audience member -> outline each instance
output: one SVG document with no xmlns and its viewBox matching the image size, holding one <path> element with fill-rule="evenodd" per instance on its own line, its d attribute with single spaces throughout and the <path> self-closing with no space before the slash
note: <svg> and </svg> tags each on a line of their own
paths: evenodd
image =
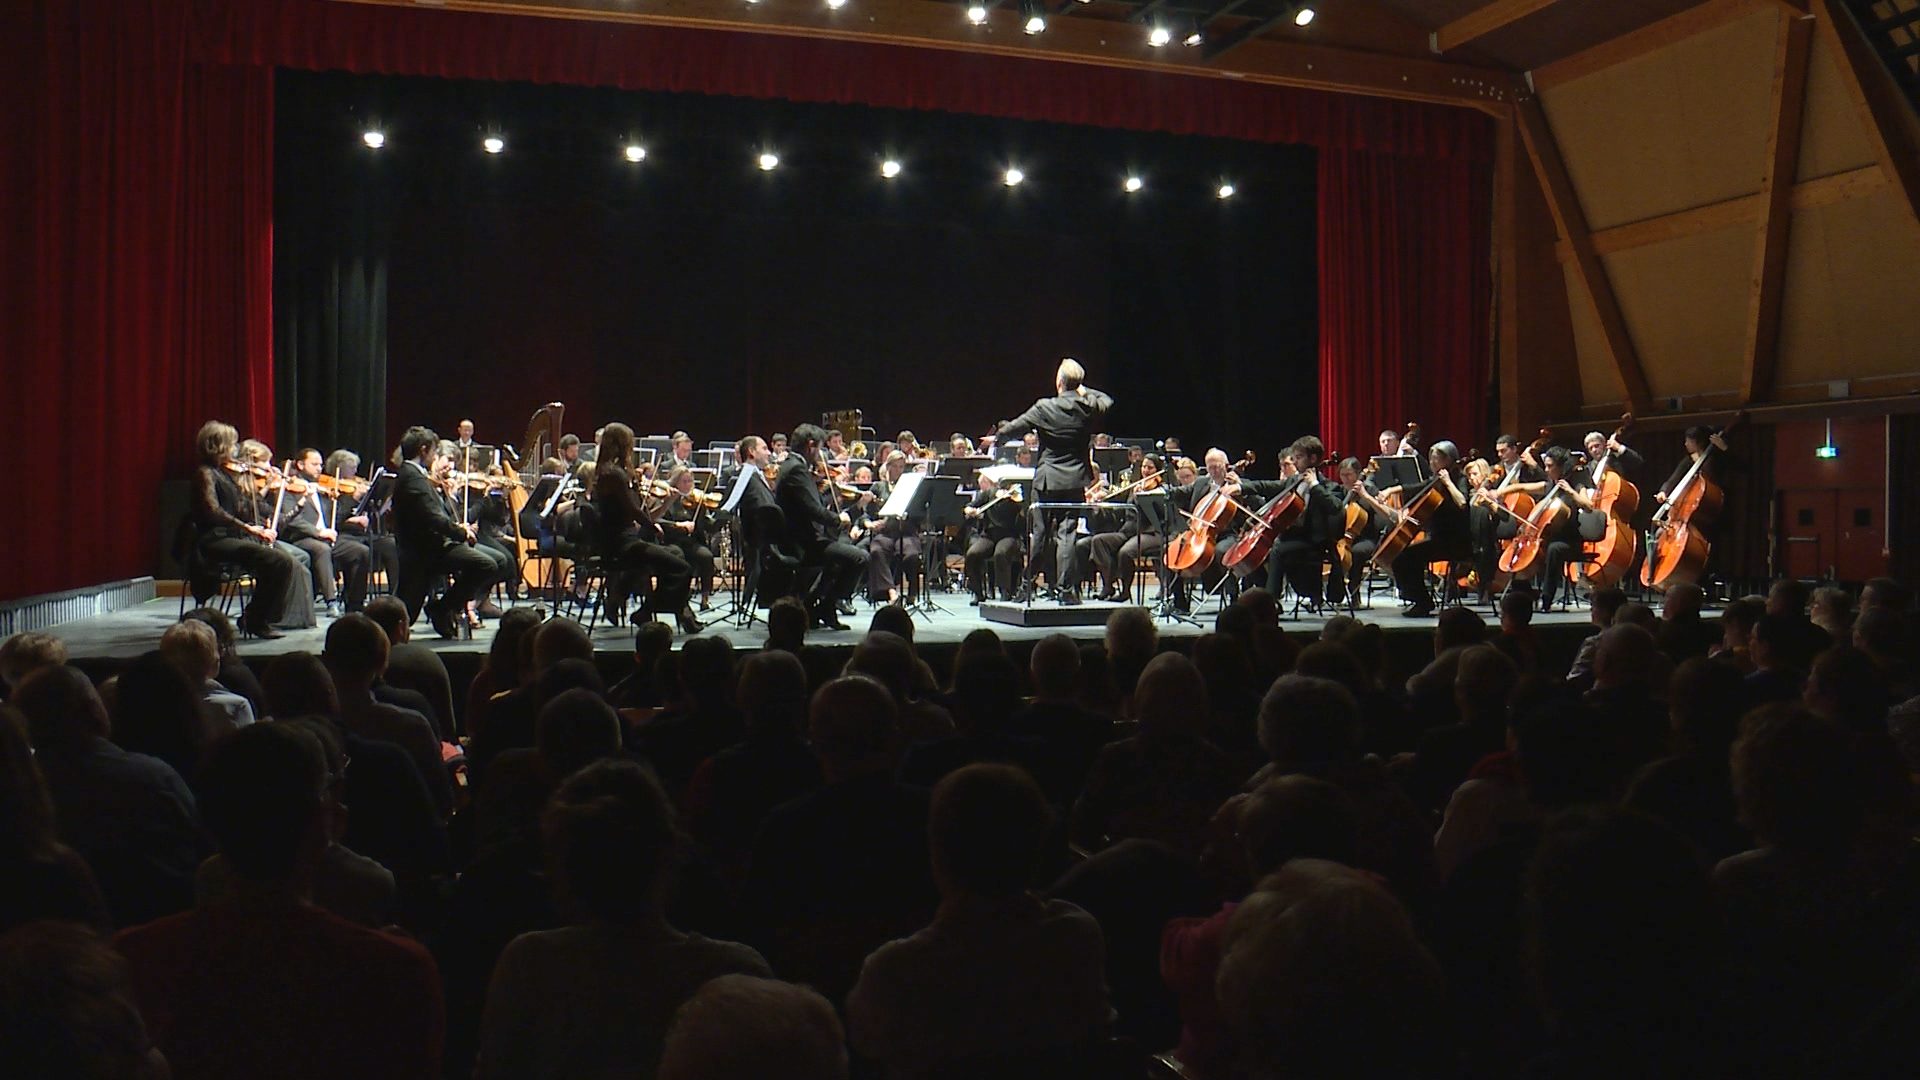
<svg viewBox="0 0 1920 1080">
<path fill-rule="evenodd" d="M 74 1080 L 168 1080 L 173 1075 L 164 1057 L 153 1047 L 128 985 L 125 963 L 104 938 L 85 925 L 47 919 L 0 932 L 0 1045 L 8 1075 L 24 1078 L 70 1078 Z"/>
<path fill-rule="evenodd" d="M 1592 660 L 1600 632 L 1610 626 L 1618 611 L 1628 602 L 1624 591 L 1616 586 L 1595 590 L 1590 596 L 1589 619 L 1595 631 L 1584 639 L 1568 672 L 1567 679 L 1580 693 L 1590 689 L 1592 684 Z"/>
<path fill-rule="evenodd" d="M 1601 731 L 1606 747 L 1604 764 L 1617 791 L 1622 791 L 1631 775 L 1644 765 L 1666 754 L 1670 747 L 1670 726 L 1657 695 L 1664 693 L 1671 676 L 1671 666 L 1657 648 L 1652 633 L 1632 623 L 1611 627 L 1602 633 L 1595 653 L 1595 683 L 1584 699 L 1602 718 Z"/>
<path fill-rule="evenodd" d="M 1612 625 L 1623 625 L 1638 626 L 1651 634 L 1658 629 L 1658 618 L 1650 606 L 1638 601 L 1629 601 L 1616 612 Z"/>
<path fill-rule="evenodd" d="M 1755 622 L 1750 639 L 1749 654 L 1754 669 L 1745 677 L 1745 698 L 1748 709 L 1770 704 L 1799 701 L 1804 689 L 1804 668 L 1796 666 L 1791 658 L 1797 653 L 1800 634 L 1794 618 L 1769 612 Z"/>
<path fill-rule="evenodd" d="M 782 597 L 769 607 L 767 616 L 768 636 L 765 648 L 771 650 L 783 650 L 797 655 L 805 645 L 805 638 L 810 620 L 804 602 L 796 597 Z"/>
<path fill-rule="evenodd" d="M 1491 643 L 1506 655 L 1522 673 L 1530 673 L 1538 669 L 1540 648 L 1538 636 L 1532 625 L 1536 602 L 1535 594 L 1527 589 L 1509 588 L 1498 598 L 1499 631 Z"/>
<path fill-rule="evenodd" d="M 1824 630 L 1814 624 L 1808 616 L 1810 590 L 1804 583 L 1791 578 L 1782 578 L 1773 582 L 1765 601 L 1766 614 L 1780 619 L 1774 644 L 1776 657 L 1786 668 L 1802 673 L 1808 671 L 1815 656 L 1834 642 L 1834 638 Z"/>
<path fill-rule="evenodd" d="M 1476 762 L 1503 749 L 1508 723 L 1508 703 L 1520 679 L 1520 671 L 1505 652 L 1492 645 L 1476 645 L 1458 651 L 1453 705 L 1460 722 L 1432 727 L 1422 734 L 1412 761 L 1394 764 L 1416 806 L 1424 813 L 1435 814 L 1445 807 L 1454 790 L 1465 782 Z"/>
<path fill-rule="evenodd" d="M 1826 633 L 1833 643 L 1845 644 L 1851 642 L 1853 618 L 1852 599 L 1845 589 L 1834 586 L 1826 586 L 1814 590 L 1810 602 L 1809 616 L 1814 625 Z"/>
<path fill-rule="evenodd" d="M 471 733 L 485 726 L 485 716 L 493 698 L 520 687 L 530 674 L 521 669 L 520 652 L 523 639 L 538 627 L 544 616 L 540 608 L 516 607 L 507 611 L 497 622 L 493 639 L 480 669 L 470 682 L 465 697 L 464 728 Z"/>
<path fill-rule="evenodd" d="M 1864 609 L 1853 625 L 1852 645 L 1872 658 L 1893 700 L 1903 701 L 1920 693 L 1920 682 L 1915 676 L 1909 644 L 1907 617 L 1885 608 Z"/>
<path fill-rule="evenodd" d="M 1704 591 L 1698 584 L 1678 583 L 1669 587 L 1662 597 L 1661 622 L 1655 632 L 1656 644 L 1661 653 L 1675 666 L 1692 657 L 1705 656 L 1722 634 L 1719 628 L 1705 622 L 1701 614 L 1705 596 Z"/>
<path fill-rule="evenodd" d="M 1754 667 L 1750 653 L 1752 629 L 1764 613 L 1764 602 L 1756 598 L 1744 597 L 1729 602 L 1723 610 L 1720 622 L 1722 636 L 1720 642 L 1708 653 L 1712 658 L 1733 667 L 1744 675 L 1751 672 Z"/>
<path fill-rule="evenodd" d="M 1865 652 L 1843 644 L 1828 648 L 1816 658 L 1804 686 L 1803 701 L 1807 708 L 1853 732 L 1885 736 L 1887 711 L 1893 703 L 1877 665 Z"/>
<path fill-rule="evenodd" d="M 1737 820 L 1730 771 L 1730 754 L 1744 708 L 1744 693 L 1741 674 L 1733 666 L 1696 656 L 1680 664 L 1671 679 L 1666 702 L 1674 753 L 1644 767 L 1634 778 L 1624 800 L 1626 805 L 1658 818 L 1694 844 L 1702 855 L 1715 861 L 1748 848 L 1749 836 Z"/>
<path fill-rule="evenodd" d="M 108 740 L 109 724 L 104 704 L 84 673 L 65 666 L 41 669 L 15 689 L 11 702 L 24 715 L 38 765 L 52 802 L 58 837 L 87 861 L 117 926 L 131 925 L 185 909 L 192 903 L 194 871 L 205 851 L 194 796 L 174 769 L 153 757 L 127 752 Z"/>
<path fill-rule="evenodd" d="M 0 678 L 8 697 L 31 675 L 41 670 L 66 665 L 68 656 L 64 642 L 50 634 L 33 630 L 15 634 L 0 641 Z"/>
<path fill-rule="evenodd" d="M 856 1054 L 884 1065 L 888 1076 L 993 1075 L 1007 1066 L 1053 1056 L 1068 1064 L 1105 1037 L 1110 1020 L 1101 932 L 1091 915 L 1062 900 L 1040 900 L 1027 891 L 1040 864 L 1052 815 L 1040 790 L 1024 772 L 1011 766 L 976 764 L 952 773 L 935 788 L 928 826 L 930 855 L 942 902 L 931 924 L 908 938 L 885 945 L 868 957 L 847 1002 L 848 1032 Z"/>
<path fill-rule="evenodd" d="M 419 694 L 425 698 L 430 710 L 424 714 L 433 726 L 436 737 L 443 742 L 453 742 L 458 730 L 449 674 L 437 651 L 411 640 L 411 621 L 402 600 L 390 595 L 373 598 L 366 606 L 365 614 L 379 626 L 389 640 L 389 656 L 381 678 L 385 685 Z M 402 704 L 389 699 L 388 704 Z"/>
<path fill-rule="evenodd" d="M 662 658 L 671 654 L 674 628 L 658 620 L 650 620 L 637 628 L 634 636 L 633 671 L 608 689 L 608 701 L 618 709 L 653 709 L 667 704 L 657 684 L 655 673 Z"/>
<path fill-rule="evenodd" d="M 738 742 L 745 733 L 745 721 L 733 699 L 733 646 L 724 636 L 711 635 L 689 638 L 678 654 L 678 697 L 655 714 L 630 728 L 628 746 L 651 763 L 658 778 L 671 796 L 679 799 L 700 764 L 718 751 Z"/>
<path fill-rule="evenodd" d="M 892 694 L 896 703 L 898 735 L 903 745 L 949 737 L 955 730 L 953 719 L 948 710 L 920 695 L 915 689 L 918 661 L 908 640 L 890 632 L 880 631 L 869 633 L 854 650 L 845 667 L 845 674 L 865 676 L 877 682 Z"/>
<path fill-rule="evenodd" d="M 1009 721 L 1008 732 L 1041 741 L 1059 772 L 1063 789 L 1077 796 L 1098 753 L 1114 737 L 1112 718 L 1089 711 L 1078 703 L 1077 687 L 1081 673 L 1082 652 L 1072 639 L 1056 632 L 1035 643 L 1029 658 L 1029 680 L 1034 692 L 1031 700 Z M 1062 808 L 1070 805 L 1071 796 Z"/>
<path fill-rule="evenodd" d="M 1109 615 L 1105 630 L 1105 650 L 1114 683 L 1120 697 L 1124 718 L 1135 719 L 1130 708 L 1137 684 L 1149 662 L 1154 659 L 1159 647 L 1158 631 L 1149 612 L 1137 605 L 1117 608 Z M 1251 635 L 1245 639 L 1251 645 Z"/>
<path fill-rule="evenodd" d="M 0 933 L 39 919 L 60 919 L 103 928 L 111 926 L 105 900 L 84 858 L 57 838 L 52 804 L 28 738 L 25 718 L 13 707 L 0 704 L 0 879 L 8 883 L 0 892 Z"/>
<path fill-rule="evenodd" d="M 387 666 L 388 644 L 385 634 L 369 615 L 348 613 L 328 627 L 322 659 L 332 677 L 339 704 L 341 726 L 364 739 L 389 742 L 410 754 L 442 818 L 451 812 L 453 801 L 452 785 L 439 740 L 429 719 L 417 712 L 376 701 L 371 690 Z"/>
<path fill-rule="evenodd" d="M 530 650 L 531 663 L 522 663 L 521 685 L 491 699 L 483 723 L 471 724 L 467 749 L 469 765 L 476 778 L 483 778 L 485 769 L 495 755 L 512 748 L 534 746 L 538 714 L 550 692 L 542 687 L 542 678 L 549 669 L 565 660 L 578 660 L 592 667 L 593 644 L 584 627 L 570 619 L 556 618 L 542 623 L 523 639 L 522 647 Z"/>
<path fill-rule="evenodd" d="M 220 668 L 218 643 L 212 628 L 201 621 L 186 620 L 169 626 L 160 639 L 158 651 L 163 658 L 186 677 L 210 715 L 218 719 L 226 730 L 254 723 L 255 716 L 251 703 L 244 697 L 228 690 L 214 679 Z"/>
<path fill-rule="evenodd" d="M 1145 666 L 1133 698 L 1137 734 L 1108 745 L 1098 755 L 1072 812 L 1069 833 L 1074 843 L 1092 851 L 1131 837 L 1154 840 L 1190 858 L 1197 858 L 1206 842 L 1208 821 L 1239 781 L 1226 754 L 1203 738 L 1209 712 L 1205 685 L 1192 661 L 1176 653 L 1161 653 Z"/>
<path fill-rule="evenodd" d="M 1087 643 L 1079 646 L 1080 661 L 1078 677 L 1076 681 L 1076 701 L 1084 709 L 1094 715 L 1106 718 L 1111 722 L 1122 720 L 1122 702 L 1104 644 Z"/>
<path fill-rule="evenodd" d="M 265 715 L 265 700 L 260 680 L 239 656 L 237 634 L 233 621 L 218 608 L 203 606 L 187 611 L 183 619 L 203 622 L 214 630 L 220 653 L 220 666 L 216 678 L 223 687 L 248 699 L 257 717 Z"/>
<path fill-rule="evenodd" d="M 330 843 L 329 779 L 324 752 L 311 733 L 279 724 L 262 724 L 234 733 L 212 746 L 201 776 L 202 808 L 232 881 L 224 896 L 194 910 L 120 932 L 114 944 L 127 960 L 135 995 L 155 1043 L 181 1076 L 424 1077 L 438 1072 L 443 1031 L 438 975 L 426 950 L 411 940 L 358 927 L 310 903 L 312 886 Z"/>
<path fill-rule="evenodd" d="M 1259 695 L 1254 686 L 1253 664 L 1247 643 L 1236 637 L 1220 634 L 1203 634 L 1192 642 L 1191 657 L 1206 688 L 1209 713 L 1204 734 L 1208 740 L 1226 753 L 1238 775 L 1250 775 L 1265 759 L 1258 742 L 1257 725 Z"/>
<path fill-rule="evenodd" d="M 218 734 L 233 730 L 224 712 L 216 718 L 201 695 L 200 687 L 157 650 L 135 659 L 118 677 L 116 694 L 110 708 L 112 741 L 126 751 L 149 755 L 165 762 L 191 784 L 206 747 Z"/>
<path fill-rule="evenodd" d="M 845 1080 L 849 1072 L 844 1032 L 832 1006 L 812 988 L 747 975 L 731 974 L 711 979 L 677 1011 L 666 1038 L 658 1080 Z"/>
<path fill-rule="evenodd" d="M 1859 607 L 1861 613 L 1877 610 L 1889 611 L 1896 615 L 1905 616 L 1912 612 L 1914 592 L 1908 585 L 1890 577 L 1876 577 L 1866 582 L 1861 593 Z"/>
<path fill-rule="evenodd" d="M 543 818 L 543 835 L 556 898 L 572 925 L 520 935 L 506 948 L 494 970 L 483 1019 L 479 1074 L 483 1077 L 654 1075 L 674 1012 L 708 980 L 726 974 L 770 975 L 766 962 L 751 947 L 681 932 L 668 923 L 665 912 L 682 847 L 670 803 L 657 781 L 638 763 L 603 760 L 580 770 L 559 786 Z"/>
<path fill-rule="evenodd" d="M 870 622 L 868 633 L 881 632 L 895 634 L 911 644 L 914 640 L 914 626 L 911 614 L 901 604 L 893 603 L 884 605 L 875 611 Z"/>
<path fill-rule="evenodd" d="M 686 801 L 694 835 L 710 848 L 724 866 L 742 873 L 755 835 L 774 808 L 818 789 L 822 783 L 820 763 L 805 740 L 809 698 L 806 675 L 797 656 L 783 650 L 768 650 L 749 656 L 740 668 L 737 703 L 744 716 L 745 737 L 706 760 L 693 775 Z"/>
<path fill-rule="evenodd" d="M 558 693 L 545 703 L 537 720 L 535 747 L 508 749 L 495 758 L 475 796 L 472 808 L 474 840 L 479 848 L 512 843 L 538 828 L 539 816 L 553 791 L 570 775 L 596 760 L 621 756 L 623 743 L 620 719 L 600 694 L 588 689 L 572 689 Z"/>
<path fill-rule="evenodd" d="M 1040 740 L 1012 734 L 1008 727 L 1021 706 L 1018 669 L 1004 652 L 979 649 L 956 660 L 950 703 L 956 726 L 956 735 L 908 748 L 899 768 L 900 781 L 931 789 L 945 776 L 966 765 L 983 762 L 1003 762 L 1021 766 L 1039 782 L 1051 801 L 1057 804 L 1072 800 L 1061 776 Z"/>
</svg>

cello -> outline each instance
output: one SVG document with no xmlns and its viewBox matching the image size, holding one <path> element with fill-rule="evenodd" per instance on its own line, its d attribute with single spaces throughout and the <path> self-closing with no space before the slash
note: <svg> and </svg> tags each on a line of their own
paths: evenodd
<svg viewBox="0 0 1920 1080">
<path fill-rule="evenodd" d="M 1704 475 L 1703 466 L 1717 449 L 1710 440 L 1701 454 L 1654 515 L 1649 528 L 1647 556 L 1642 568 L 1641 580 L 1644 585 L 1662 592 L 1674 585 L 1695 582 L 1703 573 L 1712 547 L 1702 527 L 1711 523 L 1725 505 L 1724 489 Z M 1744 421 L 1746 414 L 1742 412 L 1716 434 L 1723 437 Z"/>
<path fill-rule="evenodd" d="M 1585 545 L 1588 561 L 1585 576 L 1593 589 L 1613 587 L 1624 579 L 1638 553 L 1638 536 L 1631 521 L 1639 506 L 1640 491 L 1616 469 L 1606 469 L 1604 475 L 1595 485 L 1593 496 L 1595 510 L 1605 515 L 1605 531 L 1602 537 Z M 1631 431 L 1634 421 L 1633 413 L 1629 412 L 1622 416 L 1620 426 L 1609 439 L 1609 447 Z M 1597 469 L 1611 460 L 1614 452 L 1610 450 L 1590 468 Z"/>
<path fill-rule="evenodd" d="M 1220 528 L 1241 506 L 1216 485 L 1209 490 L 1192 511 L 1183 511 L 1188 520 L 1187 527 L 1167 543 L 1163 557 L 1164 565 L 1181 576 L 1191 578 L 1201 577 L 1215 560 L 1217 538 Z M 1239 469 L 1253 464 L 1256 456 L 1250 451 L 1228 468 L 1229 477 Z"/>
<path fill-rule="evenodd" d="M 1308 474 L 1302 473 L 1295 476 L 1293 483 L 1253 512 L 1248 526 L 1221 557 L 1221 564 L 1243 579 L 1255 573 L 1264 563 L 1278 537 L 1298 522 L 1307 510 Z"/>
<path fill-rule="evenodd" d="M 1449 480 L 1441 470 L 1414 497 L 1405 501 L 1403 507 L 1398 511 L 1399 519 L 1383 536 L 1376 548 L 1370 566 L 1386 569 L 1407 547 L 1419 540 L 1450 494 L 1444 489 Z"/>
</svg>

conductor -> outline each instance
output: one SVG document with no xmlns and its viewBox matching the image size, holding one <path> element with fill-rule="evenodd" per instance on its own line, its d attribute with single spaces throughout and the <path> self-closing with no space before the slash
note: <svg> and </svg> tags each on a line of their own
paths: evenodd
<svg viewBox="0 0 1920 1080">
<path fill-rule="evenodd" d="M 1075 359 L 1061 359 L 1055 378 L 1056 395 L 1038 400 L 1018 418 L 999 424 L 998 435 L 1001 439 L 1022 437 L 1030 431 L 1038 433 L 1041 450 L 1034 483 L 1038 502 L 1081 504 L 1093 477 L 1090 455 L 1091 431 L 1113 402 L 1107 394 L 1084 385 L 1085 370 Z M 1079 512 L 1072 510 L 1047 510 L 1035 512 L 1032 551 L 1037 555 L 1050 528 L 1054 539 L 1056 570 L 1053 583 L 1061 604 L 1078 605 L 1079 570 L 1074 539 Z"/>
</svg>

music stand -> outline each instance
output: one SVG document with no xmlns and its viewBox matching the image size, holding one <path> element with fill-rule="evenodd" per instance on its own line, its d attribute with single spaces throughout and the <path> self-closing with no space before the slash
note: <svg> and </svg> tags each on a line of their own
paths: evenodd
<svg viewBox="0 0 1920 1080">
<path fill-rule="evenodd" d="M 992 466 L 995 462 L 995 458 L 984 456 L 949 456 L 940 462 L 937 475 L 958 477 L 969 482 L 978 470 Z"/>
<path fill-rule="evenodd" d="M 913 524 L 922 541 L 922 578 L 916 601 L 906 609 L 931 620 L 930 612 L 947 610 L 931 599 L 928 570 L 930 553 L 929 533 L 943 530 L 945 525 L 963 516 L 966 501 L 958 493 L 960 477 L 906 472 L 892 490 L 887 501 L 878 512 L 879 517 L 901 519 Z"/>
<path fill-rule="evenodd" d="M 1382 488 L 1398 485 L 1406 492 L 1410 492 L 1424 484 L 1426 479 L 1415 455 L 1376 455 L 1370 459 L 1375 469 L 1375 487 Z"/>
<path fill-rule="evenodd" d="M 1092 453 L 1095 468 L 1104 475 L 1110 477 L 1115 476 L 1128 466 L 1129 450 L 1126 446 L 1117 445 L 1109 447 L 1094 449 Z"/>
</svg>

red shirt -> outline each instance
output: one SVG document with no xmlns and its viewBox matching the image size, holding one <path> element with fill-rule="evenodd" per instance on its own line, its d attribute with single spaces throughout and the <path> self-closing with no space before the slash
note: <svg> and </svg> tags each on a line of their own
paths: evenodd
<svg viewBox="0 0 1920 1080">
<path fill-rule="evenodd" d="M 314 907 L 235 905 L 197 909 L 120 932 L 114 942 L 128 963 L 134 992 L 152 1040 L 170 1062 L 175 1079 L 264 1077 L 423 1080 L 439 1076 L 445 1022 L 440 982 L 432 956 L 417 942 L 359 927 Z"/>
</svg>

